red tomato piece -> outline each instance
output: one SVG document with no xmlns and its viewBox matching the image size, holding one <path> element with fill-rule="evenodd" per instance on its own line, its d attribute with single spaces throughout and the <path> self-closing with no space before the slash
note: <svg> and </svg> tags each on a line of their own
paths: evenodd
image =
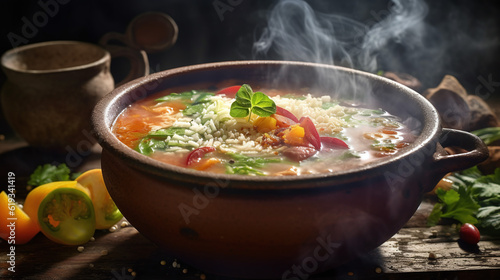
<svg viewBox="0 0 500 280">
<path fill-rule="evenodd" d="M 289 111 L 281 107 L 277 106 L 276 107 L 276 115 L 280 115 L 292 120 L 293 121 L 296 123 L 300 122 L 299 121 L 295 115 L 294 115 Z"/>
<path fill-rule="evenodd" d="M 469 223 L 466 223 L 461 226 L 460 231 L 460 239 L 469 244 L 473 245 L 477 244 L 480 240 L 480 233 L 478 229 L 473 225 Z"/>
<path fill-rule="evenodd" d="M 288 127 L 297 123 L 293 120 L 285 116 L 276 114 L 272 114 L 274 115 L 270 116 L 277 120 L 276 125 L 279 127 Z"/>
<path fill-rule="evenodd" d="M 321 144 L 329 148 L 348 149 L 349 147 L 343 140 L 333 137 L 320 137 Z"/>
<path fill-rule="evenodd" d="M 197 162 L 206 154 L 212 152 L 216 150 L 214 147 L 200 147 L 190 152 L 187 157 L 186 161 L 186 165 L 189 166 Z"/>
<path fill-rule="evenodd" d="M 305 137 L 308 142 L 317 150 L 321 150 L 321 142 L 319 134 L 314 124 L 310 118 L 306 116 L 307 117 L 303 117 L 298 121 L 300 122 L 300 126 L 304 128 L 305 132 Z"/>
<path fill-rule="evenodd" d="M 224 94 L 229 98 L 234 98 L 236 94 L 239 90 L 242 87 L 240 86 L 232 86 L 220 90 L 215 94 L 217 95 Z"/>
</svg>

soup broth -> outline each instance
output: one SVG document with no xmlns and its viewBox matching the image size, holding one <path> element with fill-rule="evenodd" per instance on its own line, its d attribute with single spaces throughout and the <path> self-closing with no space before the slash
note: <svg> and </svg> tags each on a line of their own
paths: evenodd
<svg viewBox="0 0 500 280">
<path fill-rule="evenodd" d="M 202 171 L 233 174 L 281 176 L 333 172 L 352 168 L 372 162 L 380 158 L 395 155 L 404 147 L 410 144 L 415 137 L 402 123 L 398 118 L 380 109 L 374 109 L 346 106 L 326 95 L 296 94 L 279 90 L 263 90 L 254 93 L 248 85 L 225 88 L 219 91 L 195 90 L 178 92 L 162 91 L 135 103 L 124 110 L 116 120 L 112 128 L 113 132 L 121 142 L 140 153 L 166 163 Z"/>
</svg>

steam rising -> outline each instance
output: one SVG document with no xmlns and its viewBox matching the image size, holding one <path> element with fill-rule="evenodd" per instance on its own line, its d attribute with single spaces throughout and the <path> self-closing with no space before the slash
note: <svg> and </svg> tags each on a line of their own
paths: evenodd
<svg viewBox="0 0 500 280">
<path fill-rule="evenodd" d="M 425 33 L 428 29 L 423 20 L 428 13 L 427 5 L 420 0 L 393 0 L 391 6 L 387 7 L 385 18 L 370 26 L 343 16 L 315 11 L 303 0 L 282 0 L 273 8 L 268 17 L 268 25 L 253 46 L 254 58 L 275 57 L 285 60 L 302 61 L 338 65 L 373 72 L 383 69 L 394 69 L 401 62 L 394 58 L 396 52 L 403 52 L 408 60 L 418 61 L 423 57 L 428 57 L 434 49 L 426 47 L 424 43 Z M 370 90 L 369 85 L 365 82 L 359 80 L 347 79 L 338 80 L 330 75 L 326 77 L 319 74 L 318 82 L 331 84 L 337 93 L 347 90 L 356 93 Z"/>
</svg>

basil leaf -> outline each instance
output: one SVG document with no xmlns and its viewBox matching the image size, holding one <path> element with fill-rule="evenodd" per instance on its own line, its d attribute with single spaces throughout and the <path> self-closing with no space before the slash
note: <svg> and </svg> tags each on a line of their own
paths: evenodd
<svg viewBox="0 0 500 280">
<path fill-rule="evenodd" d="M 249 108 L 245 106 L 241 106 L 239 103 L 235 102 L 234 101 L 231 105 L 230 112 L 230 116 L 233 117 L 246 117 L 249 113 Z"/>
<path fill-rule="evenodd" d="M 252 105 L 252 100 L 253 92 L 250 86 L 246 84 L 243 84 L 236 94 L 235 98 L 237 103 L 241 105 L 239 106 L 246 107 L 251 107 Z"/>
<path fill-rule="evenodd" d="M 267 96 L 264 93 L 260 92 L 255 92 L 252 98 L 251 102 L 253 106 L 252 108 L 252 112 L 262 117 L 266 117 L 270 116 L 276 112 L 276 104 Z"/>
</svg>

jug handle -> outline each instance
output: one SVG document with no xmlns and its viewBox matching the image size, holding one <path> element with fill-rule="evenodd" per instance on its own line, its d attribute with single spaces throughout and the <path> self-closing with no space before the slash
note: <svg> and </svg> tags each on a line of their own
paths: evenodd
<svg viewBox="0 0 500 280">
<path fill-rule="evenodd" d="M 149 62 L 148 57 L 145 51 L 136 49 L 129 47 L 125 46 L 115 45 L 108 44 L 109 41 L 114 40 L 121 42 L 126 42 L 127 40 L 123 34 L 111 32 L 104 35 L 100 40 L 100 45 L 104 47 L 111 54 L 111 58 L 122 57 L 127 58 L 130 62 L 130 68 L 129 72 L 126 77 L 117 83 L 115 87 L 119 86 L 134 79 L 142 77 L 149 74 Z"/>
</svg>

